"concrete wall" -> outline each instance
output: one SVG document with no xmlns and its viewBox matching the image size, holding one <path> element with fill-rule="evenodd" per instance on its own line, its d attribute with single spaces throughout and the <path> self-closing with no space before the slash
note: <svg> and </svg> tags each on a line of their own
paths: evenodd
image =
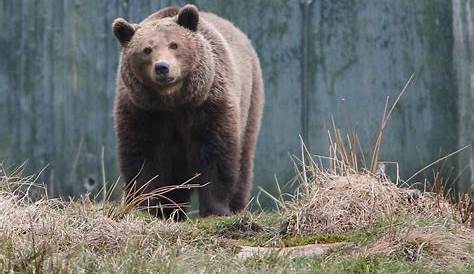
<svg viewBox="0 0 474 274">
<path fill-rule="evenodd" d="M 473 113 L 474 109 L 474 2 L 467 0 L 453 0 L 453 29 L 455 38 L 453 58 L 454 56 L 459 93 L 458 100 L 458 113 L 460 125 L 459 128 L 459 145 L 474 144 L 474 117 Z M 460 163 L 459 166 L 466 167 L 470 172 L 470 177 L 468 171 L 464 176 L 464 182 L 467 188 L 470 182 L 472 194 L 474 198 L 474 155 L 472 147 L 459 158 Z"/>
<path fill-rule="evenodd" d="M 288 155 L 299 151 L 299 134 L 303 135 L 308 145 L 315 154 L 327 154 L 327 130 L 331 128 L 330 119 L 332 115 L 340 128 L 355 128 L 368 154 L 388 95 L 393 100 L 411 74 L 416 73 L 414 81 L 396 109 L 386 132 L 383 160 L 400 162 L 401 174 L 405 178 L 440 156 L 472 142 L 473 66 L 472 62 L 473 6 L 469 0 L 317 0 L 311 1 L 285 0 L 195 0 L 190 2 L 229 19 L 249 35 L 260 56 L 266 85 L 266 99 L 265 116 L 256 159 L 256 183 L 267 189 L 273 189 L 275 174 L 283 183 L 293 174 Z M 184 4 L 185 1 L 142 0 L 138 1 L 113 0 L 107 1 L 79 0 L 24 0 L 20 1 L 0 0 L 0 95 L 0 160 L 12 165 L 27 161 L 29 170 L 37 171 L 48 164 L 42 178 L 49 184 L 52 194 L 76 194 L 84 192 L 83 182 L 89 177 L 101 181 L 101 166 L 103 161 L 108 180 L 113 181 L 118 177 L 112 114 L 115 72 L 118 58 L 118 46 L 111 33 L 110 26 L 114 18 L 121 16 L 133 21 L 139 21 L 155 10 L 171 4 Z M 466 151 L 462 156 L 440 167 L 449 174 L 449 166 L 465 166 L 471 156 Z M 467 187 L 468 179 L 459 184 Z"/>
</svg>

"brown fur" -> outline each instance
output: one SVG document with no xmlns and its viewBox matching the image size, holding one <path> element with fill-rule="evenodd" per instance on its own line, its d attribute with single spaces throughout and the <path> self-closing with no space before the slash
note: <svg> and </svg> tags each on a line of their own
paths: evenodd
<svg viewBox="0 0 474 274">
<path fill-rule="evenodd" d="M 227 215 L 245 208 L 248 201 L 252 181 L 253 159 L 262 113 L 264 97 L 261 71 L 257 56 L 247 37 L 229 22 L 212 14 L 200 12 L 191 4 L 181 8 L 165 8 L 151 15 L 139 24 L 131 24 L 122 19 L 115 19 L 113 29 L 122 46 L 121 60 L 118 72 L 115 114 L 121 172 L 133 199 L 132 185 L 137 189 L 146 184 L 145 193 L 161 187 L 180 184 L 199 172 L 197 182 L 203 186 L 198 189 L 200 216 Z M 169 192 L 164 197 L 148 200 L 143 205 L 159 208 L 151 211 L 156 215 L 168 218 L 173 211 L 190 200 L 191 189 L 181 189 Z M 169 60 L 172 83 L 164 85 L 156 82 L 152 63 L 159 59 Z M 170 47 L 172 42 L 178 45 L 176 49 Z M 158 207 L 167 204 L 171 207 Z M 152 50 L 145 51 L 146 46 Z"/>
</svg>

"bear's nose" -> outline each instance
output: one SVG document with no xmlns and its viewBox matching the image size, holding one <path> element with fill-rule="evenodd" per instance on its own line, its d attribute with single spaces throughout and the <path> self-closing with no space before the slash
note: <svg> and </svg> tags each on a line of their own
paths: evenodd
<svg viewBox="0 0 474 274">
<path fill-rule="evenodd" d="M 164 74 L 168 74 L 169 72 L 169 63 L 168 63 L 165 61 L 160 61 L 156 63 L 155 64 L 155 72 L 162 75 Z"/>
</svg>

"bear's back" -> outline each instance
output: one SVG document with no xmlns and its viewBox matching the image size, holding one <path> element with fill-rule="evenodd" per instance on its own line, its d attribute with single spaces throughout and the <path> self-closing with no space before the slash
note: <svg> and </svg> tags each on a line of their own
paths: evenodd
<svg viewBox="0 0 474 274">
<path fill-rule="evenodd" d="M 214 27 L 223 37 L 231 48 L 233 52 L 237 51 L 238 52 L 247 51 L 245 52 L 252 53 L 254 48 L 251 45 L 250 41 L 246 35 L 231 22 L 212 13 L 205 12 L 201 12 L 202 17 L 206 22 Z"/>
<path fill-rule="evenodd" d="M 255 86 L 263 86 L 260 66 L 257 55 L 248 37 L 231 22 L 214 14 L 205 12 L 199 12 L 206 23 L 211 26 L 217 32 L 218 32 L 224 41 L 226 50 L 231 62 L 225 64 L 233 75 L 232 80 L 236 88 L 232 90 L 234 96 L 239 97 L 240 120 L 243 126 L 247 124 L 249 110 L 253 91 Z M 264 102 L 254 102 L 261 105 Z M 210 39 L 212 40 L 212 35 Z"/>
</svg>

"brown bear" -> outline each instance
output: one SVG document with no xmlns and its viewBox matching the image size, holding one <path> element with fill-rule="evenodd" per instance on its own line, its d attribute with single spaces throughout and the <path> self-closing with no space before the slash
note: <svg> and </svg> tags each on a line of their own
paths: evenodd
<svg viewBox="0 0 474 274">
<path fill-rule="evenodd" d="M 121 56 L 117 79 L 115 115 L 121 173 L 125 181 L 129 200 L 142 193 L 152 193 L 158 189 L 173 188 L 199 173 L 200 175 L 189 183 L 198 183 L 199 209 L 200 216 L 219 215 L 228 215 L 242 210 L 248 202 L 253 176 L 253 159 L 260 126 L 264 99 L 264 90 L 259 59 L 248 38 L 230 22 L 211 13 L 201 12 L 193 5 L 187 5 L 181 8 L 173 7 L 163 9 L 151 15 L 137 25 L 120 18 L 113 22 L 113 32 L 121 45 Z M 181 212 L 177 218 L 182 218 L 185 213 L 183 205 L 189 202 L 192 189 L 181 187 L 143 201 L 141 205 L 147 207 L 153 215 L 169 218 L 173 212 Z"/>
</svg>

